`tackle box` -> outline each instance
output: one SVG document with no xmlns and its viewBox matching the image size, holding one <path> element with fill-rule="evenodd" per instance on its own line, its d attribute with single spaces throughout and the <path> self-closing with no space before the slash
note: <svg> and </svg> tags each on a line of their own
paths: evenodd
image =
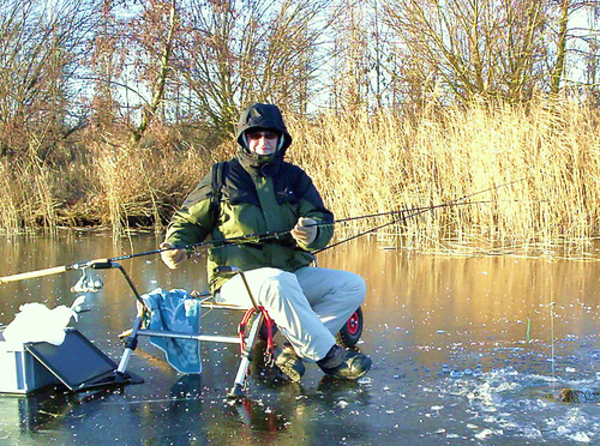
<svg viewBox="0 0 600 446">
<path fill-rule="evenodd" d="M 77 330 L 72 328 L 65 328 L 65 340 L 58 346 L 45 342 L 33 342 L 22 344 L 13 344 L 6 342 L 0 331 L 0 393 L 27 394 L 46 386 L 56 384 L 62 384 L 72 391 L 79 391 L 116 384 L 139 383 L 144 381 L 130 373 L 117 381 L 115 372 L 118 366 L 112 360 Z"/>
</svg>

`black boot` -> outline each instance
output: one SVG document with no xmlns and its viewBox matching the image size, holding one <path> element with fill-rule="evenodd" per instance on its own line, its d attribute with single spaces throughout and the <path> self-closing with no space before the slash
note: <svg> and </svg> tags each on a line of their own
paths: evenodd
<svg viewBox="0 0 600 446">
<path fill-rule="evenodd" d="M 277 348 L 275 352 L 275 364 L 292 382 L 299 382 L 304 374 L 306 369 L 305 366 L 294 350 L 289 344 L 285 344 L 282 348 Z"/>
<path fill-rule="evenodd" d="M 316 363 L 326 374 L 337 378 L 351 380 L 356 380 L 365 375 L 370 369 L 372 365 L 372 360 L 364 354 L 352 351 L 347 351 L 338 345 L 334 345 L 325 357 Z"/>
</svg>

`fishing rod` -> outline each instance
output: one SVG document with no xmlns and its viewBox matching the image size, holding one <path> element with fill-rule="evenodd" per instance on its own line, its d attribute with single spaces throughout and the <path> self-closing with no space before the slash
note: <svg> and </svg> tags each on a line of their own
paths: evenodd
<svg viewBox="0 0 600 446">
<path fill-rule="evenodd" d="M 289 230 L 273 232 L 266 232 L 262 234 L 251 234 L 239 236 L 221 240 L 210 240 L 188 245 L 181 247 L 173 247 L 161 248 L 149 251 L 129 254 L 108 258 L 103 258 L 54 267 L 2 277 L 0 277 L 0 285 L 29 279 L 42 277 L 59 274 L 69 271 L 76 270 L 84 270 L 88 268 L 97 269 L 108 269 L 116 266 L 118 262 L 161 253 L 167 251 L 178 249 L 184 249 L 191 250 L 203 247 L 220 247 L 245 243 L 256 243 L 266 239 L 277 238 L 291 232 L 291 228 Z"/>
<path fill-rule="evenodd" d="M 489 192 L 493 190 L 496 190 L 502 187 L 506 187 L 512 184 L 524 181 L 526 177 L 522 178 L 498 185 L 463 196 L 440 204 L 434 205 L 382 212 L 360 216 L 350 217 L 344 219 L 336 220 L 331 223 L 322 223 L 306 226 L 315 226 L 347 222 L 362 219 L 396 215 L 410 212 L 412 214 L 405 217 L 406 218 L 417 216 L 424 212 L 430 211 L 441 208 L 459 205 L 465 205 L 486 204 L 498 201 L 489 200 L 473 202 L 458 203 L 470 198 Z"/>
<path fill-rule="evenodd" d="M 220 240 L 210 240 L 188 245 L 181 247 L 170 247 L 106 258 L 96 259 L 29 272 L 21 273 L 9 276 L 0 277 L 0 285 L 35 278 L 59 274 L 69 271 L 89 268 L 96 269 L 107 269 L 117 262 L 158 254 L 167 251 L 178 249 L 194 250 L 200 248 L 211 247 L 215 248 L 248 243 L 257 243 L 273 239 L 278 239 L 290 233 L 292 229 L 244 235 Z M 385 212 L 336 220 L 332 222 L 318 222 L 305 226 L 309 227 L 318 226 L 327 226 L 362 219 L 394 215 L 412 212 L 414 213 L 401 218 L 406 219 L 434 209 L 455 205 L 470 205 L 486 203 L 491 201 L 481 201 L 477 202 L 457 203 L 445 203 L 431 206 Z M 381 228 L 375 228 L 365 233 L 374 231 Z M 395 219 L 392 223 L 398 221 Z"/>
<path fill-rule="evenodd" d="M 215 248 L 248 243 L 257 243 L 273 239 L 278 239 L 289 234 L 292 228 L 280 231 L 270 231 L 258 234 L 250 234 L 219 240 L 209 240 L 187 245 L 182 247 L 173 247 L 161 248 L 145 252 L 128 254 L 119 256 L 92 260 L 54 267 L 2 277 L 0 277 L 0 285 L 35 278 L 59 274 L 69 271 L 76 270 L 120 268 L 118 262 L 161 253 L 166 251 L 178 249 L 192 250 L 207 247 Z M 405 220 L 433 210 L 452 206 L 481 204 L 491 202 L 491 200 L 460 203 L 467 199 L 523 180 L 524 178 L 475 192 L 441 204 L 407 209 L 397 210 L 342 219 L 331 222 L 317 222 L 306 226 L 320 226 L 331 225 L 361 219 L 408 214 L 399 218 Z M 372 229 L 330 246 L 332 247 L 395 223 L 399 220 L 395 218 L 390 222 Z"/>
<path fill-rule="evenodd" d="M 376 217 L 401 214 L 411 212 L 411 214 L 402 217 L 400 221 L 404 221 L 410 218 L 415 217 L 423 213 L 437 209 L 451 206 L 485 204 L 495 202 L 491 200 L 482 201 L 459 203 L 459 202 L 487 192 L 511 185 L 525 180 L 527 177 L 522 178 L 498 185 L 457 198 L 441 204 L 396 211 L 378 213 L 367 216 L 352 217 L 342 220 L 337 220 L 336 223 L 355 220 L 365 217 Z M 398 218 L 367 230 L 327 246 L 319 250 L 313 252 L 313 256 L 317 254 L 370 233 L 375 232 L 390 225 L 398 223 Z"/>
<path fill-rule="evenodd" d="M 311 252 L 315 255 L 327 250 L 368 234 L 379 230 L 391 225 L 417 216 L 437 208 L 450 206 L 450 204 L 446 204 L 440 205 L 419 208 L 415 208 L 397 212 L 393 214 L 388 213 L 384 213 L 384 215 L 394 215 L 403 212 L 411 212 L 409 215 L 403 216 L 399 219 L 395 218 L 391 221 L 382 224 L 364 231 L 360 233 L 326 246 L 319 250 Z M 489 203 L 493 202 L 490 200 L 483 201 L 460 203 L 454 203 L 453 206 L 464 205 L 472 205 Z M 378 214 L 373 216 L 379 216 Z"/>
</svg>

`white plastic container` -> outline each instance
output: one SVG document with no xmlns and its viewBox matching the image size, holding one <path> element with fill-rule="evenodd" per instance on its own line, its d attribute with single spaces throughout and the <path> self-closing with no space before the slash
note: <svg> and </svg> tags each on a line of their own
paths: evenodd
<svg viewBox="0 0 600 446">
<path fill-rule="evenodd" d="M 46 386 L 59 383 L 57 378 L 29 353 L 24 350 L 23 344 L 10 344 L 5 341 L 0 330 L 0 393 L 23 394 L 27 394 Z"/>
</svg>

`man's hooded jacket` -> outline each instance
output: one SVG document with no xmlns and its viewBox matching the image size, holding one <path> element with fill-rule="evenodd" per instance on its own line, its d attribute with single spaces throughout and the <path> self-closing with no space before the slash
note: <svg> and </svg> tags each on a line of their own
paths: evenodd
<svg viewBox="0 0 600 446">
<path fill-rule="evenodd" d="M 319 223 L 332 223 L 333 215 L 325 207 L 319 194 L 308 175 L 299 167 L 284 161 L 285 152 L 292 142 L 279 109 L 272 104 L 253 104 L 241 114 L 237 129 L 237 140 L 240 146 L 238 157 L 224 164 L 219 192 L 213 189 L 213 174 L 208 173 L 175 214 L 168 228 L 165 241 L 179 247 L 191 245 L 204 241 L 209 236 L 215 241 L 252 235 L 273 233 L 290 230 L 300 217 L 312 218 Z M 313 257 L 311 252 L 325 247 L 332 237 L 334 225 L 319 225 L 316 239 L 309 245 L 298 245 L 289 233 L 276 239 L 259 240 L 252 238 L 246 243 L 210 248 L 207 265 L 210 290 L 215 293 L 227 279 L 214 273 L 215 266 L 235 266 L 247 271 L 262 267 L 273 267 L 292 272 L 311 263 Z M 281 135 L 278 144 L 278 150 L 272 155 L 260 156 L 249 151 L 246 140 L 246 131 L 257 128 L 271 130 Z M 213 196 L 220 196 L 216 212 Z"/>
</svg>

